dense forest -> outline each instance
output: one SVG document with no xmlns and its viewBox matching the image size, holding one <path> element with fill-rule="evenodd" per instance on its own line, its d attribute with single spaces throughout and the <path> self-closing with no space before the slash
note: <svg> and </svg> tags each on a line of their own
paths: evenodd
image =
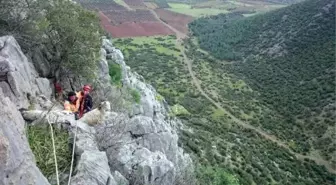
<svg viewBox="0 0 336 185">
<path fill-rule="evenodd" d="M 329 0 L 310 0 L 268 13 L 246 18 L 233 18 L 229 15 L 221 15 L 198 19 L 189 25 L 193 35 L 197 37 L 199 46 L 210 53 L 218 59 L 210 64 L 220 73 L 230 73 L 243 80 L 254 90 L 261 94 L 252 97 L 260 101 L 265 108 L 260 114 L 260 116 L 254 115 L 249 123 L 261 126 L 291 144 L 292 149 L 305 154 L 318 152 L 323 158 L 335 164 L 336 143 L 333 141 L 335 117 L 335 14 L 335 1 Z M 240 109 L 251 109 L 245 105 Z"/>
</svg>

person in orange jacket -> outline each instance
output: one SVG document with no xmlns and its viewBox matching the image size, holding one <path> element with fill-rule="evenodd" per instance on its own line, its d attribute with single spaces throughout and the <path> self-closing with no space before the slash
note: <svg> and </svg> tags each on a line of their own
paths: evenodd
<svg viewBox="0 0 336 185">
<path fill-rule="evenodd" d="M 67 111 L 74 113 L 78 112 L 80 104 L 80 99 L 78 98 L 76 93 L 74 92 L 69 92 L 68 95 L 67 99 L 64 103 L 64 109 Z"/>
<path fill-rule="evenodd" d="M 90 90 L 91 92 L 91 88 L 89 85 L 85 85 L 83 88 L 83 90 L 76 93 L 74 92 L 70 92 L 69 91 L 67 100 L 64 103 L 64 107 L 65 111 L 71 112 L 75 114 L 75 118 L 78 119 L 82 117 L 84 113 L 91 111 L 93 105 L 92 101 L 92 97 L 89 94 Z"/>
</svg>

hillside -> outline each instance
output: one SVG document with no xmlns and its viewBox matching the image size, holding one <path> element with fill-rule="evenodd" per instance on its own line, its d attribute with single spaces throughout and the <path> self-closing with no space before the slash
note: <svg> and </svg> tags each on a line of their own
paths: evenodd
<svg viewBox="0 0 336 185">
<path fill-rule="evenodd" d="M 235 175 L 241 184 L 247 185 L 254 184 L 335 184 L 334 175 L 335 171 L 332 157 L 335 150 L 332 140 L 334 117 L 333 92 L 319 91 L 310 87 L 313 78 L 327 72 L 322 77 L 328 80 L 321 82 L 321 89 L 335 89 L 334 85 L 331 81 L 333 74 L 332 70 L 333 53 L 334 29 L 333 6 L 327 6 L 331 1 L 309 1 L 269 13 L 246 18 L 238 14 L 221 15 L 195 20 L 189 27 L 194 35 L 183 43 L 173 41 L 174 37 L 150 37 L 122 39 L 115 39 L 114 43 L 124 52 L 126 62 L 158 90 L 172 106 L 181 106 L 187 110 L 176 115 L 185 123 L 180 132 L 180 144 L 187 152 L 193 154 L 195 163 L 209 170 L 201 171 L 209 177 L 199 176 L 204 185 L 215 180 L 213 173 L 225 171 Z M 282 39 L 288 41 L 286 53 L 271 48 Z M 316 107 L 323 107 L 327 101 L 330 105 L 325 107 L 318 117 L 308 99 L 317 102 Z M 298 105 L 299 103 L 306 108 L 303 113 Z M 325 45 L 319 46 L 322 42 L 315 40 L 323 38 Z M 301 53 L 308 53 L 304 61 Z M 252 60 L 260 60 L 257 66 Z M 306 47 L 299 46 L 303 42 Z M 321 60 L 317 56 L 325 56 Z M 321 96 L 314 97 L 318 92 Z"/>
<path fill-rule="evenodd" d="M 239 92 L 243 95 L 236 97 L 224 97 L 227 99 L 236 101 L 228 103 L 223 100 L 219 100 L 227 106 L 237 106 L 238 110 L 231 110 L 238 118 L 241 111 L 252 116 L 245 120 L 253 125 L 261 127 L 287 143 L 291 149 L 305 155 L 310 155 L 329 161 L 333 167 L 336 163 L 335 156 L 336 145 L 333 139 L 335 118 L 335 62 L 335 2 L 331 0 L 310 0 L 268 13 L 247 18 L 240 18 L 233 20 L 232 16 L 222 15 L 199 19 L 193 22 L 189 26 L 200 47 L 217 58 L 206 64 L 212 68 L 215 74 L 228 74 L 247 83 L 253 93 Z M 198 58 L 195 44 L 194 49 L 190 49 L 190 57 Z M 238 99 L 246 96 L 243 103 L 238 103 Z M 223 88 L 217 87 L 219 92 L 224 92 Z M 217 82 L 209 82 L 208 87 Z"/>
</svg>

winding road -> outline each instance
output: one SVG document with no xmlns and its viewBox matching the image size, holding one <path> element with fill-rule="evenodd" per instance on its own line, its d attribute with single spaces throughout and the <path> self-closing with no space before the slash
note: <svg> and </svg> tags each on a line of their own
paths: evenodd
<svg viewBox="0 0 336 185">
<path fill-rule="evenodd" d="M 290 149 L 290 147 L 285 143 L 279 139 L 275 136 L 267 133 L 259 128 L 253 126 L 244 122 L 233 115 L 228 111 L 222 107 L 219 103 L 214 100 L 205 92 L 201 86 L 200 81 L 195 75 L 193 70 L 192 67 L 192 62 L 187 56 L 185 53 L 185 49 L 182 45 L 183 39 L 189 37 L 185 34 L 179 31 L 163 21 L 159 17 L 154 10 L 150 10 L 155 17 L 163 24 L 169 28 L 176 33 L 176 37 L 177 37 L 176 41 L 177 45 L 181 46 L 181 52 L 183 56 L 184 62 L 186 64 L 191 77 L 192 77 L 192 83 L 195 85 L 199 92 L 215 106 L 222 111 L 232 118 L 233 121 L 244 128 L 252 130 L 262 136 L 266 139 L 271 141 L 277 144 L 277 145 L 286 149 L 293 155 L 295 155 L 297 159 L 302 160 L 307 159 L 315 161 L 316 164 L 325 166 L 327 170 L 331 173 L 336 174 L 336 167 L 332 165 L 327 161 L 321 158 L 316 157 L 307 155 L 304 155 L 297 153 Z"/>
</svg>

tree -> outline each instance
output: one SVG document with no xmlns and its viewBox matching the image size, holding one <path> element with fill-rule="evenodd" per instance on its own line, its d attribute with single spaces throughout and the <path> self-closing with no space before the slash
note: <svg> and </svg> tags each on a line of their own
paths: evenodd
<svg viewBox="0 0 336 185">
<path fill-rule="evenodd" d="M 78 74 L 84 77 L 93 77 L 94 73 L 93 72 L 97 65 L 101 43 L 100 37 L 102 33 L 97 15 L 93 12 L 86 10 L 70 1 L 64 0 L 60 0 L 47 9 L 45 19 L 41 21 L 41 25 L 45 25 L 45 30 L 44 32 L 47 36 L 45 43 L 53 48 L 54 56 L 52 63 L 56 65 L 56 69 L 59 69 L 63 67 L 68 68 L 73 73 Z"/>
<path fill-rule="evenodd" d="M 37 33 L 36 24 L 42 15 L 42 11 L 48 3 L 41 0 L 37 1 L 29 0 L 0 0 L 0 36 L 5 35 L 10 35 L 14 36 L 19 43 L 24 52 L 25 51 L 36 46 L 41 42 L 41 34 Z"/>
<path fill-rule="evenodd" d="M 45 46 L 52 55 L 51 63 L 55 66 L 56 71 L 62 68 L 68 69 L 68 72 L 90 78 L 94 76 L 94 70 L 97 66 L 98 57 L 101 45 L 100 37 L 103 33 L 99 24 L 99 19 L 96 13 L 84 9 L 80 6 L 71 1 L 65 0 L 53 0 L 49 1 L 41 0 L 0 0 L 0 35 L 13 35 L 18 41 L 24 52 L 31 51 L 41 46 Z"/>
</svg>

